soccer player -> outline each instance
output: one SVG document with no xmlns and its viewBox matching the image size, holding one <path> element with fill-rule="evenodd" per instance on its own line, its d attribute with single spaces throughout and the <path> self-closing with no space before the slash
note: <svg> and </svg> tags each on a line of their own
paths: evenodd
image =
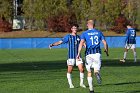
<svg viewBox="0 0 140 93">
<path fill-rule="evenodd" d="M 87 23 L 88 30 L 86 30 L 86 31 L 82 33 L 81 38 L 81 39 L 78 51 L 77 59 L 81 60 L 80 59 L 80 53 L 82 49 L 83 44 L 86 43 L 86 49 L 85 53 L 86 57 L 86 68 L 88 72 L 87 74 L 87 78 L 89 87 L 90 93 L 94 93 L 93 83 L 91 82 L 93 82 L 92 75 L 92 70 L 94 70 L 94 75 L 96 76 L 98 84 L 101 84 L 100 68 L 101 66 L 101 55 L 100 42 L 102 41 L 104 45 L 105 51 L 108 55 L 108 46 L 104 36 L 101 31 L 98 30 L 93 27 L 95 27 L 94 22 L 93 20 L 91 20 L 87 21 Z"/>
<path fill-rule="evenodd" d="M 86 88 L 85 84 L 84 86 L 84 80 L 83 82 L 84 78 L 84 70 L 82 58 L 80 61 L 76 60 L 76 57 L 78 52 L 78 48 L 80 41 L 80 37 L 81 36 L 77 35 L 78 25 L 74 24 L 73 26 L 72 24 L 71 31 L 72 31 L 71 34 L 69 34 L 63 37 L 63 39 L 59 41 L 49 45 L 50 49 L 52 46 L 55 46 L 66 43 L 68 44 L 68 54 L 67 67 L 68 65 L 67 73 L 67 77 L 69 85 L 69 88 L 74 88 L 74 86 L 72 82 L 72 73 L 73 67 L 75 64 L 76 62 L 76 67 L 77 65 L 80 72 L 80 86 L 84 88 Z"/>
<path fill-rule="evenodd" d="M 134 28 L 132 28 L 131 24 L 128 24 L 127 27 L 126 37 L 125 42 L 125 47 L 123 59 L 119 60 L 122 62 L 125 62 L 126 60 L 127 53 L 129 49 L 132 49 L 134 56 L 134 62 L 138 61 L 137 60 L 136 56 L 137 58 L 136 53 L 136 38 L 135 40 L 136 36 L 136 32 Z"/>
</svg>

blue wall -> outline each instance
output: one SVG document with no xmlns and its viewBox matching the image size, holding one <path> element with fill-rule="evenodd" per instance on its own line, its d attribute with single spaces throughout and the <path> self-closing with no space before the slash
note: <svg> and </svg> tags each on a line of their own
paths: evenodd
<svg viewBox="0 0 140 93">
<path fill-rule="evenodd" d="M 0 38 L 0 49 L 9 49 L 24 48 L 48 48 L 49 44 L 54 43 L 52 42 L 56 42 L 62 39 L 60 38 Z M 124 43 L 125 37 L 123 36 L 109 36 L 111 37 L 106 37 L 107 42 L 110 48 L 124 47 Z M 136 46 L 139 47 L 140 47 L 140 36 L 137 36 L 136 40 L 137 42 Z M 65 44 L 61 44 L 63 45 L 56 46 L 53 48 L 65 48 L 68 46 Z M 101 47 L 103 47 L 103 44 L 101 44 Z"/>
</svg>

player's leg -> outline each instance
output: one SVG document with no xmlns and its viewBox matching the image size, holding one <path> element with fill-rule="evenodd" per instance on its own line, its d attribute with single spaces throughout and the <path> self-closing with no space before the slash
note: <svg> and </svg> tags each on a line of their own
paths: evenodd
<svg viewBox="0 0 140 93">
<path fill-rule="evenodd" d="M 102 80 L 100 75 L 100 71 L 98 70 L 94 70 L 94 75 L 95 75 L 97 79 L 97 83 L 100 84 L 101 84 Z"/>
<path fill-rule="evenodd" d="M 70 88 L 74 88 L 74 86 L 72 82 L 72 74 L 73 66 L 69 65 L 68 66 L 67 77 L 69 85 Z"/>
<path fill-rule="evenodd" d="M 134 43 L 132 47 L 134 58 L 134 62 L 137 62 L 137 58 L 135 45 Z"/>
<path fill-rule="evenodd" d="M 128 46 L 125 46 L 124 52 L 123 59 L 120 60 L 121 62 L 125 62 L 126 60 L 127 55 L 128 51 Z"/>
<path fill-rule="evenodd" d="M 136 48 L 133 49 L 134 58 L 134 62 L 137 62 L 137 57 L 136 52 Z"/>
<path fill-rule="evenodd" d="M 86 64 L 85 65 L 88 72 L 87 75 L 87 79 L 89 87 L 90 92 L 93 93 L 94 91 L 93 84 L 92 71 L 92 67 L 91 69 L 92 64 L 92 60 L 93 61 L 91 57 L 89 56 L 91 55 L 87 55 L 86 58 Z"/>
<path fill-rule="evenodd" d="M 92 73 L 93 72 L 89 70 L 87 74 L 87 79 L 89 86 L 90 93 L 94 93 L 93 82 Z"/>
<path fill-rule="evenodd" d="M 101 78 L 100 74 L 101 62 L 101 54 L 97 53 L 93 56 L 94 60 L 92 66 L 94 69 L 94 74 L 96 77 L 98 85 L 99 84 L 101 84 Z"/>
<path fill-rule="evenodd" d="M 77 62 L 76 60 L 76 63 L 80 63 L 78 64 L 78 68 L 80 72 L 80 86 L 84 88 L 86 88 L 86 86 L 84 84 L 84 69 L 83 62 Z"/>
<path fill-rule="evenodd" d="M 74 88 L 74 86 L 72 82 L 72 73 L 74 62 L 73 60 L 69 59 L 67 61 L 68 70 L 67 68 L 67 78 L 69 86 L 69 88 Z"/>
</svg>

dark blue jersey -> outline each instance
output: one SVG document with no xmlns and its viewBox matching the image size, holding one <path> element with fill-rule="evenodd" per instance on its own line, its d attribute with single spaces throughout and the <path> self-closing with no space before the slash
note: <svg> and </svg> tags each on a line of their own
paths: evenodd
<svg viewBox="0 0 140 93">
<path fill-rule="evenodd" d="M 62 39 L 63 43 L 67 43 L 68 45 L 68 58 L 71 59 L 75 59 L 77 55 L 78 51 L 78 49 L 80 41 L 80 36 L 78 35 L 75 36 L 70 34 L 68 35 L 67 35 Z"/>
<path fill-rule="evenodd" d="M 81 41 L 83 38 L 86 42 L 86 50 L 85 54 L 87 55 L 90 54 L 101 53 L 100 44 L 101 41 L 105 39 L 101 31 L 100 31 L 96 29 L 90 29 L 92 30 L 88 30 L 82 33 L 81 37 Z"/>
<path fill-rule="evenodd" d="M 136 39 L 135 41 L 136 36 L 136 32 L 134 28 L 131 28 L 127 29 L 126 35 L 126 39 L 125 42 L 128 44 L 136 44 Z"/>
</svg>

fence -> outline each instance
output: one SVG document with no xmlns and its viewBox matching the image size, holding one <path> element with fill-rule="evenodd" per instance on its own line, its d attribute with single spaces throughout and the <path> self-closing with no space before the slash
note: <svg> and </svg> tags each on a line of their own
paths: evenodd
<svg viewBox="0 0 140 93">
<path fill-rule="evenodd" d="M 0 38 L 0 49 L 13 49 L 28 48 L 48 48 L 49 44 L 57 41 L 61 40 L 61 38 Z M 107 42 L 110 48 L 113 48 L 124 47 L 124 43 L 125 37 L 123 36 L 108 36 L 110 37 L 106 37 Z M 66 48 L 67 46 L 67 44 L 61 44 L 63 45 L 55 46 L 53 47 L 55 48 Z M 137 36 L 136 39 L 137 43 L 136 46 L 139 47 L 140 47 L 140 41 L 139 43 L 140 39 L 140 36 Z M 101 44 L 101 47 L 103 47 L 103 44 Z"/>
</svg>

